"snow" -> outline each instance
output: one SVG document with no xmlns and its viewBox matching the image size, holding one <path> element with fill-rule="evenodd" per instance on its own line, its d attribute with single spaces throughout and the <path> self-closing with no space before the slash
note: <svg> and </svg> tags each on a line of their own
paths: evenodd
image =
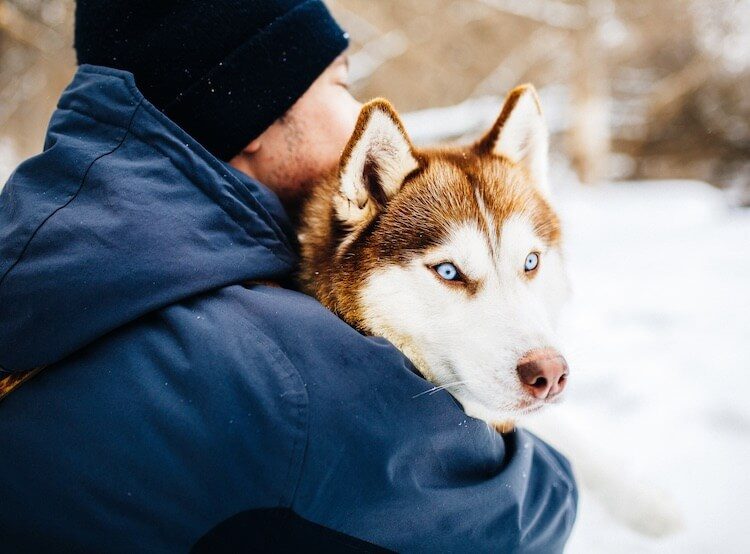
<svg viewBox="0 0 750 554">
<path fill-rule="evenodd" d="M 568 186 L 559 191 L 557 204 L 564 223 L 567 256 L 574 293 L 560 326 L 572 370 L 566 402 L 543 417 L 572 425 L 606 475 L 582 485 L 579 515 L 567 552 L 588 554 L 594 552 L 737 553 L 750 551 L 746 526 L 750 507 L 750 480 L 745 466 L 750 460 L 750 410 L 747 381 L 750 370 L 750 211 L 732 207 L 723 193 L 703 183 L 684 181 L 613 183 L 596 187 Z M 641 493 L 654 496 L 643 500 L 657 511 L 670 512 L 680 520 L 680 529 L 660 537 L 660 518 L 638 508 Z M 544 436 L 565 452 L 565 439 L 552 432 Z"/>
</svg>

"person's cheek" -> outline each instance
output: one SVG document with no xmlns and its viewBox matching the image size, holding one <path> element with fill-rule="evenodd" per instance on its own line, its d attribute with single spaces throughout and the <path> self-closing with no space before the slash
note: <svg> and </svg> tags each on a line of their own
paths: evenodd
<svg viewBox="0 0 750 554">
<path fill-rule="evenodd" d="M 340 153 L 345 146 L 354 130 L 361 105 L 351 95 L 347 90 L 342 88 L 337 96 L 337 101 L 333 106 L 333 112 L 329 121 L 336 122 L 335 129 L 332 129 L 332 134 Z"/>
<path fill-rule="evenodd" d="M 344 127 L 347 135 L 349 136 L 353 132 L 362 104 L 351 95 L 348 90 L 344 90 L 344 97 L 341 104 L 342 117 L 345 122 Z"/>
<path fill-rule="evenodd" d="M 305 116 L 306 123 L 301 130 L 304 136 L 302 143 L 308 145 L 300 155 L 305 160 L 304 165 L 309 168 L 306 172 L 318 178 L 338 166 L 341 154 L 353 132 L 359 112 L 360 105 L 351 95 L 348 91 L 339 85 L 334 85 L 327 87 L 321 87 L 316 89 L 309 99 Z"/>
</svg>

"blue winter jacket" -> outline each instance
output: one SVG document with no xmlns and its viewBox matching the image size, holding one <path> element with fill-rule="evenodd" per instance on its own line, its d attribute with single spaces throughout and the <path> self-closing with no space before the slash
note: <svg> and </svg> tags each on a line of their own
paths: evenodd
<svg viewBox="0 0 750 554">
<path fill-rule="evenodd" d="M 254 280 L 286 281 L 295 267 L 294 237 L 278 199 L 264 187 L 222 164 L 143 98 L 129 72 L 83 65 L 59 101 L 42 153 L 20 165 L 0 194 L 0 375 L 47 366 L 0 401 L 0 549 L 4 551 L 177 552 L 191 550 L 219 551 L 388 549 L 406 552 L 553 552 L 562 550 L 576 515 L 576 490 L 568 463 L 554 450 L 523 429 L 504 437 L 466 415 L 447 392 L 419 395 L 431 387 L 390 342 L 360 335 L 311 298 L 296 291 L 248 283 Z"/>
</svg>

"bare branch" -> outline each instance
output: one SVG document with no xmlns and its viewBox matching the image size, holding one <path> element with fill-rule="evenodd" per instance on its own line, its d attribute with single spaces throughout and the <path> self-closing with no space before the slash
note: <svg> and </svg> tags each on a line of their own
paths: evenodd
<svg viewBox="0 0 750 554">
<path fill-rule="evenodd" d="M 478 84 L 468 97 L 502 94 L 517 84 L 527 70 L 552 56 L 557 56 L 568 39 L 567 33 L 545 27 L 541 27 L 533 32 L 526 41 L 522 42 L 507 54 L 493 71 Z"/>
<path fill-rule="evenodd" d="M 558 0 L 476 0 L 498 11 L 532 20 L 543 24 L 562 29 L 577 30 L 585 27 L 588 16 L 587 10 L 581 6 L 572 5 Z"/>
<path fill-rule="evenodd" d="M 405 34 L 398 30 L 393 30 L 364 44 L 360 50 L 350 56 L 350 79 L 353 84 L 368 77 L 387 61 L 403 54 L 407 49 L 409 42 Z"/>
</svg>

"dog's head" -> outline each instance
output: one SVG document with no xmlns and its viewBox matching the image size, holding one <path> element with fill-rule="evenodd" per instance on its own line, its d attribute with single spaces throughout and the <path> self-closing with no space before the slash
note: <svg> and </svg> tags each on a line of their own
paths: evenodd
<svg viewBox="0 0 750 554">
<path fill-rule="evenodd" d="M 336 249 L 340 298 L 336 310 L 354 325 L 367 332 L 386 337 L 409 356 L 426 378 L 450 390 L 469 414 L 495 423 L 533 411 L 555 398 L 564 386 L 568 368 L 559 352 L 554 330 L 556 316 L 568 292 L 560 249 L 559 221 L 548 201 L 548 135 L 534 88 L 528 85 L 514 89 L 507 98 L 498 119 L 485 136 L 470 148 L 420 149 L 413 147 L 395 110 L 384 100 L 374 100 L 363 107 L 354 133 L 342 155 L 333 212 L 339 234 Z"/>
</svg>

